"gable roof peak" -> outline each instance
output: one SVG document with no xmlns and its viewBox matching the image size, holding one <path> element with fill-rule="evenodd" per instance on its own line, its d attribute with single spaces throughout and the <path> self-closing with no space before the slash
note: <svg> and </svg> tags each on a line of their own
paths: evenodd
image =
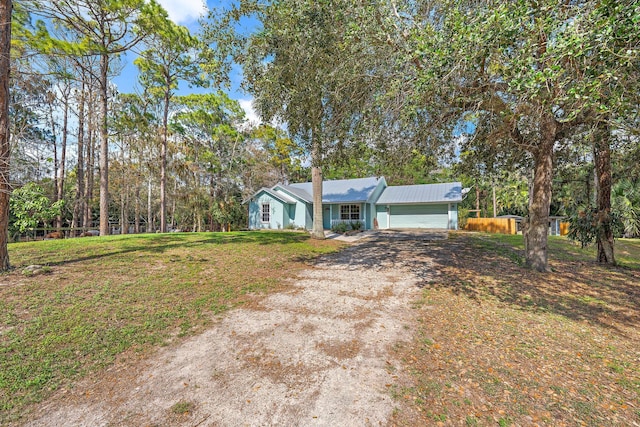
<svg viewBox="0 0 640 427">
<path fill-rule="evenodd" d="M 366 202 L 382 181 L 386 187 L 386 182 L 383 177 L 366 177 L 362 178 L 333 180 L 326 180 L 322 182 L 323 192 L 322 199 L 323 203 L 351 203 Z M 286 185 L 282 184 L 278 184 L 274 189 L 278 188 L 290 193 L 310 203 L 312 202 L 312 182 L 305 182 Z"/>
</svg>

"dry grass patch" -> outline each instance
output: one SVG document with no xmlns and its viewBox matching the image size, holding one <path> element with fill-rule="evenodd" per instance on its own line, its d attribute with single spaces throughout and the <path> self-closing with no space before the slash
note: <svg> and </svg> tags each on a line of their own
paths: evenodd
<svg viewBox="0 0 640 427">
<path fill-rule="evenodd" d="M 451 425 L 580 425 L 601 426 L 640 425 L 640 241 L 618 241 L 617 246 L 623 266 L 608 268 L 592 262 L 592 250 L 583 250 L 562 238 L 550 238 L 550 264 L 554 273 L 540 274 L 521 267 L 521 237 L 460 233 L 431 247 L 430 253 L 438 275 L 424 283 L 423 301 L 416 307 L 419 335 L 411 346 L 397 349 L 413 379 L 411 383 L 395 385 L 397 397 L 407 409 L 396 412 L 394 423 L 400 425 L 446 424 Z"/>
<path fill-rule="evenodd" d="M 306 234 L 286 232 L 256 232 L 252 233 L 195 233 L 118 236 L 11 244 L 9 249 L 14 271 L 0 277 L 0 424 L 15 419 L 32 404 L 48 396 L 52 391 L 74 382 L 88 372 L 106 367 L 125 352 L 146 354 L 153 348 L 198 332 L 211 322 L 213 316 L 237 305 L 254 301 L 256 296 L 282 288 L 285 279 L 295 276 L 307 260 L 340 247 L 335 241 L 312 241 Z M 47 265 L 50 270 L 49 274 L 30 277 L 20 273 L 24 267 L 33 264 Z"/>
<path fill-rule="evenodd" d="M 341 341 L 330 340 L 317 343 L 316 347 L 329 357 L 341 360 L 344 359 L 349 359 L 353 358 L 359 354 L 362 348 L 362 342 L 356 339 L 353 339 L 345 342 Z"/>
</svg>

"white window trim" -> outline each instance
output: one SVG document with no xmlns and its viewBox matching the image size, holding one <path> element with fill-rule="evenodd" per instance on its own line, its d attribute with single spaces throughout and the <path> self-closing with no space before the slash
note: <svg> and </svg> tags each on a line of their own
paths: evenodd
<svg viewBox="0 0 640 427">
<path fill-rule="evenodd" d="M 260 213 L 261 217 L 261 223 L 270 223 L 271 215 L 271 207 L 270 203 L 261 203 L 261 209 Z M 268 216 L 268 220 L 264 221 L 265 216 L 265 212 Z M 264 209 L 266 205 L 267 208 L 268 206 L 268 210 L 266 213 Z"/>
<path fill-rule="evenodd" d="M 345 205 L 340 205 L 339 218 L 342 221 L 356 221 L 361 220 L 361 212 L 362 210 L 360 205 L 358 204 L 343 204 Z M 348 218 L 344 218 L 342 217 L 343 213 L 343 207 L 348 207 L 348 213 L 347 211 Z M 357 207 L 357 212 L 358 218 L 352 218 L 352 215 L 356 214 L 355 213 L 352 209 L 353 207 Z"/>
</svg>

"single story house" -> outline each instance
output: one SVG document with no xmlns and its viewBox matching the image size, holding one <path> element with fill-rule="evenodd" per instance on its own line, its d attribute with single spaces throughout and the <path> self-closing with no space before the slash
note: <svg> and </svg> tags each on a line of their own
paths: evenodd
<svg viewBox="0 0 640 427">
<path fill-rule="evenodd" d="M 462 187 L 460 182 L 419 185 L 388 186 L 384 177 L 370 177 L 368 178 L 324 181 L 322 198 L 323 208 L 323 227 L 329 229 L 341 222 L 360 222 L 363 229 L 424 228 L 458 229 L 458 205 L 462 200 Z M 271 188 L 261 188 L 249 200 L 249 229 L 277 229 L 293 227 L 312 228 L 313 203 L 311 182 L 291 184 L 278 184 Z"/>
</svg>

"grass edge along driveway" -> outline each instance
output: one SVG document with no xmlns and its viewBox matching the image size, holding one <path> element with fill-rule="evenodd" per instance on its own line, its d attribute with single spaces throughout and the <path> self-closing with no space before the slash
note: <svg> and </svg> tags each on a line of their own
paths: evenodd
<svg viewBox="0 0 640 427">
<path fill-rule="evenodd" d="M 153 348 L 201 331 L 218 314 L 283 286 L 283 280 L 294 276 L 311 259 L 321 254 L 337 250 L 340 246 L 338 242 L 311 240 L 306 233 L 274 232 L 184 233 L 131 235 L 44 241 L 12 244 L 8 246 L 14 271 L 0 275 L 0 420 L 0 424 L 15 420 L 33 404 L 44 399 L 57 389 L 68 386 L 90 372 L 109 366 L 118 357 L 138 357 L 149 353 Z M 24 275 L 23 268 L 34 264 L 46 266 L 45 274 Z"/>
</svg>

